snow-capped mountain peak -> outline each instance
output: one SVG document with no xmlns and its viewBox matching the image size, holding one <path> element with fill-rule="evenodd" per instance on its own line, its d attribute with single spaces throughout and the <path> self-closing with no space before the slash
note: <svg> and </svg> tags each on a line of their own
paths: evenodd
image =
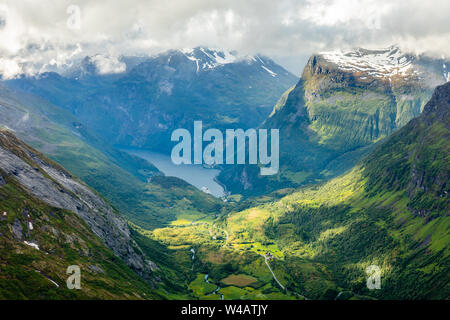
<svg viewBox="0 0 450 320">
<path fill-rule="evenodd" d="M 197 72 L 211 70 L 229 64 L 244 62 L 251 64 L 259 64 L 263 70 L 270 74 L 272 77 L 276 77 L 278 74 L 270 69 L 267 59 L 261 57 L 257 55 L 254 56 L 250 55 L 241 55 L 234 51 L 201 47 L 194 48 L 178 50 L 190 60 L 196 63 Z"/>
<path fill-rule="evenodd" d="M 338 66 L 341 70 L 353 72 L 362 72 L 374 77 L 381 78 L 389 78 L 396 75 L 405 76 L 418 71 L 412 70 L 414 57 L 410 55 L 402 53 L 398 47 L 392 46 L 388 48 L 371 50 L 360 48 L 353 50 L 346 51 L 340 50 L 324 52 L 319 53 L 324 59 Z"/>
<path fill-rule="evenodd" d="M 186 49 L 182 49 L 181 52 L 187 56 L 189 60 L 195 61 L 199 61 L 203 60 L 204 64 L 203 67 L 204 69 L 209 68 L 214 68 L 214 67 L 226 64 L 233 63 L 238 59 L 236 52 L 229 51 L 225 50 L 220 50 L 198 47 L 199 48 Z"/>
</svg>

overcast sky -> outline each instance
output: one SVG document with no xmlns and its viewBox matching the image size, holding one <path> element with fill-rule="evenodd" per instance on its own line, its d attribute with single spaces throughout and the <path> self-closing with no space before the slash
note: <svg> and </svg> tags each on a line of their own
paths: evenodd
<svg viewBox="0 0 450 320">
<path fill-rule="evenodd" d="M 98 53 L 112 56 L 152 54 L 171 48 L 183 48 L 203 46 L 236 50 L 244 54 L 263 54 L 273 58 L 294 73 L 299 74 L 309 55 L 318 51 L 356 47 L 378 48 L 396 44 L 406 51 L 418 53 L 429 52 L 441 56 L 450 56 L 450 0 L 361 0 L 222 0 L 126 0 L 71 0 L 0 0 L 0 73 L 11 76 L 21 72 L 33 73 L 65 65 L 73 59 Z"/>
</svg>

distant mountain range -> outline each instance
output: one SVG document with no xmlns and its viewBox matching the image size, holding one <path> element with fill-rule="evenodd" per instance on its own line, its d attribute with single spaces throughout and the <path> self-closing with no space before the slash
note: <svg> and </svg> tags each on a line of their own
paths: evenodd
<svg viewBox="0 0 450 320">
<path fill-rule="evenodd" d="M 352 167 L 375 143 L 388 136 L 413 118 L 419 115 L 437 85 L 445 83 L 450 78 L 447 67 L 450 63 L 446 60 L 402 53 L 399 48 L 391 47 L 386 49 L 378 50 L 357 49 L 352 51 L 335 51 L 316 54 L 310 58 L 297 85 L 291 88 L 283 95 L 262 127 L 280 129 L 280 174 L 276 177 L 264 177 L 258 176 L 259 169 L 247 166 L 227 168 L 221 174 L 220 179 L 233 193 L 256 194 L 265 193 L 288 186 L 297 186 L 330 178 Z"/>
<path fill-rule="evenodd" d="M 33 77 L 24 77 L 6 82 L 8 86 L 36 94 L 69 111 L 88 127 L 102 137 L 116 144 L 146 148 L 166 152 L 171 151 L 170 136 L 174 129 L 181 128 L 192 129 L 194 120 L 202 120 L 205 127 L 226 128 L 248 128 L 258 126 L 270 113 L 279 96 L 296 81 L 296 77 L 267 57 L 259 56 L 240 56 L 235 52 L 221 51 L 199 47 L 193 49 L 173 50 L 150 57 L 124 57 L 120 59 L 98 55 L 86 58 L 62 75 L 55 73 L 46 73 Z"/>
</svg>

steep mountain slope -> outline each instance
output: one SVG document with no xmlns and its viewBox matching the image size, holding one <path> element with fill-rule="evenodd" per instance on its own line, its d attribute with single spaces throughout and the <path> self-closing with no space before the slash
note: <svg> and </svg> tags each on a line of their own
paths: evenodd
<svg viewBox="0 0 450 320">
<path fill-rule="evenodd" d="M 288 287 L 309 297 L 333 298 L 337 296 L 341 298 L 369 296 L 381 299 L 448 299 L 450 295 L 449 286 L 450 262 L 450 204 L 448 183 L 450 176 L 450 82 L 437 88 L 421 114 L 391 136 L 351 171 L 322 185 L 302 189 L 277 202 L 231 215 L 225 221 L 230 238 L 229 243 L 262 245 L 264 250 L 274 251 L 274 245 L 283 254 Z M 333 284 L 327 287 L 307 285 L 307 281 L 313 264 L 328 275 Z M 366 268 L 371 265 L 377 265 L 381 271 L 381 290 L 369 290 L 366 286 Z"/>
<path fill-rule="evenodd" d="M 29 143 L 38 146 L 42 151 L 60 156 L 69 156 L 71 150 L 75 149 L 75 145 L 87 145 L 84 147 L 78 147 L 86 154 L 93 154 L 87 148 L 97 149 L 98 153 L 102 153 L 104 157 L 114 164 L 123 168 L 143 181 L 145 181 L 152 176 L 161 173 L 153 165 L 139 158 L 131 156 L 127 153 L 115 149 L 88 129 L 75 117 L 65 110 L 50 103 L 44 99 L 20 90 L 12 90 L 0 85 L 0 125 L 8 128 L 13 131 Z M 72 143 L 68 143 L 70 139 Z M 60 142 L 65 141 L 65 144 Z"/>
<path fill-rule="evenodd" d="M 34 93 L 68 110 L 78 117 L 81 122 L 104 138 L 117 144 L 141 147 L 167 152 L 171 149 L 170 135 L 174 129 L 181 127 L 191 129 L 194 120 L 202 120 L 205 127 L 226 128 L 245 128 L 257 126 L 267 117 L 279 96 L 296 81 L 294 76 L 268 58 L 257 56 L 240 56 L 233 52 L 226 52 L 199 47 L 188 50 L 172 50 L 147 59 L 130 70 L 126 70 L 127 66 L 132 67 L 133 63 L 115 61 L 118 69 L 123 68 L 123 72 L 108 74 L 101 73 L 105 63 L 99 64 L 97 56 L 85 59 L 80 65 L 78 71 L 73 70 L 65 77 L 51 72 L 32 78 L 25 78 L 9 81 L 8 85 Z"/>
<path fill-rule="evenodd" d="M 0 269 L 0 298 L 24 298 L 30 299 L 55 298 L 99 298 L 128 299 L 160 297 L 153 288 L 158 284 L 157 276 L 158 267 L 147 258 L 131 236 L 131 232 L 126 221 L 99 196 L 61 167 L 20 141 L 10 131 L 0 130 L 0 137 L 0 236 Z M 69 290 L 66 286 L 66 268 L 71 265 L 78 265 L 81 270 L 82 290 Z"/>
<path fill-rule="evenodd" d="M 222 202 L 175 178 L 158 177 L 154 182 L 148 182 L 153 176 L 162 175 L 153 165 L 141 159 L 116 150 L 102 139 L 93 134 L 75 117 L 68 112 L 36 96 L 16 90 L 0 87 L 0 125 L 8 128 L 25 141 L 59 163 L 82 179 L 90 186 L 97 190 L 130 219 L 148 228 L 164 225 L 177 219 L 177 215 L 190 213 L 203 214 L 218 211 Z"/>
<path fill-rule="evenodd" d="M 280 129 L 281 174 L 270 178 L 257 176 L 257 168 L 241 168 L 237 171 L 227 170 L 221 176 L 221 182 L 232 181 L 230 188 L 234 192 L 253 193 L 265 192 L 287 185 L 299 185 L 334 176 L 350 168 L 366 153 L 370 150 L 373 144 L 388 136 L 419 114 L 430 97 L 435 86 L 446 82 L 450 78 L 447 69 L 448 61 L 402 53 L 396 46 L 380 50 L 372 50 L 358 49 L 351 51 L 322 52 L 311 57 L 303 72 L 301 79 L 295 87 L 284 94 L 262 127 Z"/>
</svg>

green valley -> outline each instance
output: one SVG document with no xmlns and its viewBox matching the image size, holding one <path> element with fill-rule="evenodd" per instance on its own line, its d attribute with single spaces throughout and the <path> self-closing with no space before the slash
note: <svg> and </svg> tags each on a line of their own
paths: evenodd
<svg viewBox="0 0 450 320">
<path fill-rule="evenodd" d="M 194 294 L 201 298 L 214 287 L 201 281 L 201 274 L 208 274 L 215 284 L 226 287 L 218 291 L 234 298 L 265 297 L 327 299 L 371 298 L 382 299 L 447 299 L 450 293 L 448 289 L 450 225 L 448 193 L 449 165 L 449 136 L 450 84 L 438 88 L 421 116 L 413 120 L 378 147 L 359 164 L 347 173 L 326 183 L 301 189 L 279 200 L 242 211 L 223 215 L 215 221 L 155 230 L 144 234 L 166 245 L 173 250 L 188 255 L 191 248 L 196 248 L 193 263 L 193 277 L 190 287 Z M 366 267 L 376 264 L 381 270 L 382 284 L 380 290 L 369 290 L 366 286 Z M 267 254 L 273 271 L 285 290 L 279 287 L 265 264 Z M 243 289 L 238 283 L 247 283 Z"/>
</svg>

